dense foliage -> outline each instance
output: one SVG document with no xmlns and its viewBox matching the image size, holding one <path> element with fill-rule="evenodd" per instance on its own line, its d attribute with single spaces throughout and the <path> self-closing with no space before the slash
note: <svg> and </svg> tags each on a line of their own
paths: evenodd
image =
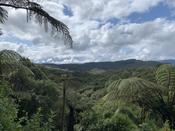
<svg viewBox="0 0 175 131">
<path fill-rule="evenodd" d="M 0 130 L 5 131 L 27 131 L 31 130 L 36 131 L 58 131 L 56 130 L 73 131 L 136 131 L 169 131 L 175 128 L 174 122 L 175 114 L 175 68 L 170 65 L 162 65 L 151 67 L 150 66 L 146 67 L 110 70 L 99 71 L 96 69 L 85 72 L 74 72 L 56 68 L 52 68 L 34 64 L 28 59 L 22 57 L 18 54 L 12 51 L 5 50 L 0 52 L 0 83 Z"/>
</svg>

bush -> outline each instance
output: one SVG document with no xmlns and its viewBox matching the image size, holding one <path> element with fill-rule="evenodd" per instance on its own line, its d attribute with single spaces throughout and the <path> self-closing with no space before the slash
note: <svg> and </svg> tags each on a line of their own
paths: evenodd
<svg viewBox="0 0 175 131">
<path fill-rule="evenodd" d="M 52 112 L 48 114 L 47 120 L 44 120 L 40 110 L 30 118 L 25 116 L 18 118 L 19 109 L 18 111 L 19 106 L 15 104 L 13 100 L 9 95 L 11 94 L 12 90 L 10 90 L 10 87 L 6 84 L 1 84 L 0 87 L 0 131 L 37 131 L 52 131 L 53 127 L 54 129 L 53 122 L 53 117 L 56 115 Z"/>
<path fill-rule="evenodd" d="M 8 89 L 10 88 L 6 85 L 0 85 L 0 130 L 3 131 L 20 131 L 21 129 L 21 127 L 20 123 L 16 121 L 17 119 L 17 107 L 9 97 L 8 99 L 8 92 L 9 94 Z"/>
<path fill-rule="evenodd" d="M 135 124 L 129 119 L 129 117 L 123 114 L 117 113 L 110 111 L 98 112 L 98 110 L 90 110 L 92 111 L 84 112 L 82 116 L 82 120 L 80 124 L 80 128 L 78 128 L 82 131 L 129 131 L 136 130 L 137 128 Z"/>
</svg>

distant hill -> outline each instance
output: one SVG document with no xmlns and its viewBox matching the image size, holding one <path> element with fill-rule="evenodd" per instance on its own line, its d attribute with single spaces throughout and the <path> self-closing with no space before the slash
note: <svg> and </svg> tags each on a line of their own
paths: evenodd
<svg viewBox="0 0 175 131">
<path fill-rule="evenodd" d="M 159 62 L 166 64 L 171 64 L 175 65 L 175 60 L 174 59 L 170 59 L 168 60 L 163 60 Z"/>
<path fill-rule="evenodd" d="M 132 59 L 128 60 L 125 60 L 113 62 L 96 62 L 80 64 L 59 64 L 61 65 L 55 64 L 48 64 L 50 63 L 44 64 L 44 65 L 48 67 L 57 68 L 58 68 L 74 71 L 89 71 L 95 69 L 106 70 L 123 69 L 129 68 L 146 67 L 151 67 L 156 66 L 162 63 L 154 61 L 144 61 Z"/>
</svg>

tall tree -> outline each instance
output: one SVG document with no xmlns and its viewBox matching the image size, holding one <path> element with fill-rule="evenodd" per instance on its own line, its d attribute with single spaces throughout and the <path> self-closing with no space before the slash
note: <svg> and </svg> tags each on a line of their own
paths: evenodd
<svg viewBox="0 0 175 131">
<path fill-rule="evenodd" d="M 9 7 L 17 9 L 22 9 L 26 10 L 27 14 L 27 21 L 32 19 L 31 18 L 33 15 L 39 23 L 40 25 L 44 24 L 45 30 L 46 32 L 48 29 L 48 25 L 50 24 L 52 27 L 52 31 L 55 32 L 62 33 L 64 37 L 68 44 L 69 43 L 72 47 L 72 39 L 70 35 L 68 27 L 62 22 L 56 19 L 51 16 L 44 10 L 43 9 L 38 3 L 30 1 L 31 0 L 0 0 L 0 23 L 4 23 L 8 18 L 8 12 L 5 7 Z"/>
</svg>

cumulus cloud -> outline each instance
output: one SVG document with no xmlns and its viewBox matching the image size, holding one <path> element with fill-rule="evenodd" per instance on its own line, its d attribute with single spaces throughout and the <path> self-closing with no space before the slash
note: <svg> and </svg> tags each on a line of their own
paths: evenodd
<svg viewBox="0 0 175 131">
<path fill-rule="evenodd" d="M 66 3 L 67 5 L 71 7 L 75 15 L 79 17 L 81 19 L 100 19 L 102 20 L 109 19 L 112 17 L 120 18 L 125 17 L 129 15 L 134 12 L 138 12 L 141 13 L 147 11 L 152 7 L 156 5 L 163 0 L 141 0 L 143 1 L 135 0 L 101 0 L 103 1 L 95 0 L 90 0 L 86 1 L 78 0 L 60 0 L 63 2 L 61 3 Z"/>
<path fill-rule="evenodd" d="M 156 18 L 152 21 L 147 21 L 140 23 L 132 23 L 127 21 L 127 17 L 133 13 L 143 13 L 149 11 L 153 7 L 158 5 L 159 3 L 164 2 L 170 4 L 170 1 L 166 0 L 144 0 L 140 1 L 136 0 L 96 0 L 90 0 L 86 1 L 78 0 L 53 0 L 49 1 L 44 1 L 40 2 L 44 8 L 46 10 L 53 16 L 67 24 L 69 28 L 74 41 L 74 47 L 71 49 L 65 46 L 63 40 L 51 37 L 47 32 L 34 21 L 26 22 L 26 12 L 23 10 L 8 9 L 9 13 L 9 20 L 2 26 L 4 34 L 1 38 L 0 43 L 0 49 L 12 49 L 31 59 L 35 62 L 60 63 L 77 63 L 105 61 L 111 61 L 134 58 L 146 60 L 155 59 L 163 59 L 175 57 L 174 53 L 175 33 L 175 22 L 172 20 L 168 20 L 164 18 Z M 73 15 L 67 15 L 62 11 L 65 9 L 65 5 L 71 10 Z M 109 20 L 114 18 L 120 20 L 114 24 Z"/>
</svg>

